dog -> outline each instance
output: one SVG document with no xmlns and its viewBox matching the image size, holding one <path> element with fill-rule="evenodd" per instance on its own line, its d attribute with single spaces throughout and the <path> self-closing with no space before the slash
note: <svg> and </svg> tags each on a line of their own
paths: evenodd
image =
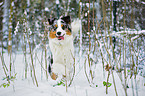
<svg viewBox="0 0 145 96">
<path fill-rule="evenodd" d="M 54 18 L 48 19 L 49 27 L 50 25 L 50 30 L 48 35 L 49 41 L 49 46 L 52 54 L 52 58 L 51 63 L 54 63 L 50 66 L 49 71 L 52 79 L 55 80 L 56 80 L 59 75 L 61 75 L 66 78 L 69 79 L 71 78 L 71 75 L 70 75 L 72 72 L 74 61 L 74 46 L 73 41 L 80 28 L 80 21 L 81 20 L 77 19 L 72 22 L 71 21 L 71 17 L 69 16 L 63 16 L 65 17 L 61 17 L 58 19 Z"/>
</svg>

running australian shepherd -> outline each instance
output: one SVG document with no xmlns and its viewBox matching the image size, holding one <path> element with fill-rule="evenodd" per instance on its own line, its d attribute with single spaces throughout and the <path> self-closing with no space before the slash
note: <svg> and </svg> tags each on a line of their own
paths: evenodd
<svg viewBox="0 0 145 96">
<path fill-rule="evenodd" d="M 51 78 L 54 80 L 56 80 L 59 75 L 61 75 L 66 78 L 69 79 L 71 78 L 70 75 L 72 73 L 72 69 L 74 62 L 74 48 L 73 41 L 80 28 L 80 21 L 81 20 L 77 19 L 72 22 L 70 16 L 66 16 L 58 19 L 54 18 L 48 19 L 48 22 L 50 27 L 50 31 L 48 37 L 49 35 L 49 46 L 52 54 L 53 62 L 53 63 L 49 69 L 51 68 Z"/>
</svg>

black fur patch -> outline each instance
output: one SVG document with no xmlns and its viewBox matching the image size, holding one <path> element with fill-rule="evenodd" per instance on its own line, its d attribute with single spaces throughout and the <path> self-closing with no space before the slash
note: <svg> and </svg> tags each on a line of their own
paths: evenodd
<svg viewBox="0 0 145 96">
<path fill-rule="evenodd" d="M 68 29 L 71 33 L 71 29 L 68 25 Z"/>
<path fill-rule="evenodd" d="M 52 54 L 49 60 L 49 64 L 48 69 L 49 74 L 51 74 L 52 70 L 51 67 L 53 63 L 53 61 Z"/>
<path fill-rule="evenodd" d="M 71 23 L 71 19 L 70 16 L 66 16 L 61 18 L 66 24 L 70 24 Z"/>
<path fill-rule="evenodd" d="M 48 19 L 49 24 L 52 25 L 56 19 L 57 18 L 50 18 L 52 19 Z"/>
</svg>

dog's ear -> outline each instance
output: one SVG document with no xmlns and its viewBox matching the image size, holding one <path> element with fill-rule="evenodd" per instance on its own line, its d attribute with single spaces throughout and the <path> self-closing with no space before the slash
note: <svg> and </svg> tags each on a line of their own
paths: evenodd
<svg viewBox="0 0 145 96">
<path fill-rule="evenodd" d="M 49 25 L 52 25 L 56 19 L 57 18 L 50 18 L 52 19 L 48 19 Z"/>
<path fill-rule="evenodd" d="M 64 16 L 66 17 L 62 17 L 61 19 L 68 24 L 72 23 L 71 22 L 71 20 L 70 16 Z"/>
</svg>

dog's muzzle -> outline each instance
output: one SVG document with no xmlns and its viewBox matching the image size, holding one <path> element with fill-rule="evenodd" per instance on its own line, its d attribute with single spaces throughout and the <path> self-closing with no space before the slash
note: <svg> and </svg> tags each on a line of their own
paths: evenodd
<svg viewBox="0 0 145 96">
<path fill-rule="evenodd" d="M 61 32 L 57 32 L 56 35 L 56 36 L 58 39 L 59 40 L 64 40 L 64 35 L 65 34 L 61 35 Z"/>
</svg>

